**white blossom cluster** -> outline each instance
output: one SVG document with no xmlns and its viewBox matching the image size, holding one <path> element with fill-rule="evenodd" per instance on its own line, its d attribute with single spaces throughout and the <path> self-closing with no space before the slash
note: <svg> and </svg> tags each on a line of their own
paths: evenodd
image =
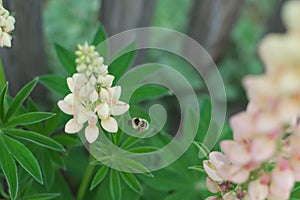
<svg viewBox="0 0 300 200">
<path fill-rule="evenodd" d="M 3 46 L 10 47 L 11 47 L 11 42 L 12 38 L 11 33 L 15 28 L 14 23 L 15 25 L 15 19 L 12 15 L 11 17 L 9 11 L 4 8 L 1 3 L 0 8 L 0 47 L 5 47 Z"/>
<path fill-rule="evenodd" d="M 98 119 L 100 119 L 102 128 L 109 132 L 118 132 L 118 125 L 116 120 L 111 116 L 116 116 L 121 115 L 128 111 L 129 105 L 119 100 L 121 93 L 121 86 L 116 86 L 112 87 L 114 77 L 108 73 L 108 66 L 104 64 L 104 59 L 95 50 L 95 46 L 90 46 L 86 43 L 83 45 L 78 45 L 78 49 L 76 52 L 77 57 L 76 62 L 77 66 L 76 67 L 77 72 L 71 77 L 67 78 L 67 83 L 71 93 L 67 95 L 64 99 L 58 102 L 58 105 L 61 110 L 67 114 L 75 116 L 70 120 L 68 121 L 65 127 L 65 132 L 70 133 L 76 133 L 81 130 L 86 122 L 88 123 L 85 129 L 85 137 L 89 143 L 93 143 L 98 137 L 99 133 L 99 129 L 97 125 Z"/>
</svg>

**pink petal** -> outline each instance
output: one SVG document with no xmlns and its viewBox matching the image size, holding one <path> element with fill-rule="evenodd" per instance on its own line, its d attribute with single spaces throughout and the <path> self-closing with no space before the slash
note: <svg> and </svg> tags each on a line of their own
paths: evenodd
<svg viewBox="0 0 300 200">
<path fill-rule="evenodd" d="M 112 104 L 111 109 L 111 114 L 116 116 L 121 115 L 128 111 L 129 107 L 129 105 L 121 101 L 119 101 L 115 104 Z"/>
<path fill-rule="evenodd" d="M 206 179 L 206 185 L 208 190 L 213 193 L 217 193 L 221 191 L 221 190 L 218 184 L 210 178 L 208 176 Z"/>
<path fill-rule="evenodd" d="M 269 189 L 267 185 L 260 184 L 260 181 L 258 180 L 251 182 L 248 187 L 248 194 L 246 194 L 250 197 L 247 199 L 252 200 L 265 200 L 269 194 Z"/>
<path fill-rule="evenodd" d="M 243 165 L 247 164 L 251 159 L 251 156 L 247 150 L 247 148 L 245 144 L 244 144 L 229 140 L 225 141 L 224 140 L 221 144 L 221 147 L 225 154 L 230 160 L 230 161 L 234 163 L 234 164 Z"/>
<path fill-rule="evenodd" d="M 217 169 L 210 161 L 206 160 L 204 162 L 203 160 L 203 165 L 204 169 L 208 175 L 213 181 L 217 181 L 218 182 L 223 181 L 223 177 L 222 179 L 217 173 Z"/>
<path fill-rule="evenodd" d="M 218 168 L 223 165 L 226 164 L 224 165 L 229 165 L 230 163 L 229 159 L 223 154 L 220 152 L 214 151 L 210 153 L 209 156 L 210 160 L 215 167 Z"/>
<path fill-rule="evenodd" d="M 71 119 L 66 123 L 65 128 L 65 132 L 68 133 L 76 133 L 80 131 L 82 129 L 83 125 L 78 123 L 77 122 L 73 117 L 72 119 Z"/>
<path fill-rule="evenodd" d="M 85 136 L 88 142 L 91 143 L 95 142 L 97 139 L 99 135 L 99 130 L 97 126 L 95 125 L 88 125 L 85 130 Z"/>
<path fill-rule="evenodd" d="M 282 199 L 289 199 L 291 191 L 294 185 L 294 175 L 292 171 L 288 169 L 282 170 L 280 170 L 277 166 L 272 172 L 270 188 L 271 194 Z"/>
<path fill-rule="evenodd" d="M 101 125 L 106 131 L 114 133 L 118 131 L 118 126 L 117 122 L 114 118 L 110 117 L 106 119 L 101 119 Z"/>
<path fill-rule="evenodd" d="M 208 197 L 204 200 L 220 200 L 219 196 L 209 196 L 211 197 Z"/>
<path fill-rule="evenodd" d="M 251 150 L 250 150 L 252 155 L 253 161 L 260 162 L 266 161 L 270 159 L 274 154 L 276 150 L 276 141 L 274 141 L 270 139 L 267 137 L 257 137 L 252 140 L 251 146 Z"/>
<path fill-rule="evenodd" d="M 253 134 L 254 130 L 253 129 L 253 124 L 251 123 L 253 120 L 251 116 L 251 115 L 246 112 L 242 112 L 240 113 L 235 115 L 230 118 L 230 124 L 233 130 L 234 135 L 234 139 L 238 141 L 243 140 L 241 139 L 249 138 L 250 135 Z"/>
</svg>

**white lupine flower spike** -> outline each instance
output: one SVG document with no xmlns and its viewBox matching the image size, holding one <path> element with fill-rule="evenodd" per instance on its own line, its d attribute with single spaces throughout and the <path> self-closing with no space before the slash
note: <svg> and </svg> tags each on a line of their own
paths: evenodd
<svg viewBox="0 0 300 200">
<path fill-rule="evenodd" d="M 75 116 L 70 120 L 68 121 L 65 127 L 65 133 L 74 133 L 78 132 L 83 128 L 85 123 L 89 124 L 85 127 L 85 137 L 88 142 L 92 143 L 96 141 L 99 135 L 99 128 L 97 125 L 99 120 L 102 127 L 106 131 L 114 133 L 118 131 L 118 122 L 110 115 L 118 116 L 123 114 L 128 111 L 129 106 L 126 102 L 119 101 L 121 94 L 121 86 L 116 86 L 112 87 L 114 76 L 109 74 L 108 70 L 108 66 L 104 64 L 104 59 L 95 50 L 95 46 L 90 46 L 86 43 L 83 45 L 78 45 L 78 50 L 75 52 L 77 56 L 76 61 L 77 66 L 76 68 L 77 72 L 71 77 L 67 77 L 67 84 L 71 92 L 62 100 L 57 103 L 59 107 L 64 113 Z"/>
<path fill-rule="evenodd" d="M 1 0 L 0 9 L 0 47 L 5 47 L 3 46 L 10 47 L 11 47 L 11 42 L 12 38 L 11 33 L 15 28 L 14 23 L 15 25 L 15 19 L 12 15 L 11 17 L 9 11 L 4 8 Z"/>
</svg>

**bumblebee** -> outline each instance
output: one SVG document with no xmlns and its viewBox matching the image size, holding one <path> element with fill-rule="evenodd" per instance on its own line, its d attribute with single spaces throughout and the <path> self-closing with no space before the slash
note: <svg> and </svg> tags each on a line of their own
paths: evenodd
<svg viewBox="0 0 300 200">
<path fill-rule="evenodd" d="M 144 131 L 148 130 L 149 126 L 149 124 L 147 120 L 140 118 L 139 118 L 136 117 L 128 121 L 128 124 L 131 126 L 133 126 L 131 127 L 140 131 Z"/>
</svg>

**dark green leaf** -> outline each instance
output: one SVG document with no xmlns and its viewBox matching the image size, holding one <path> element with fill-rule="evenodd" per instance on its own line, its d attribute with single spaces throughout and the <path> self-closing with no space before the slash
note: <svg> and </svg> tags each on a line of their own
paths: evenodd
<svg viewBox="0 0 300 200">
<path fill-rule="evenodd" d="M 115 78 L 114 82 L 117 83 L 117 82 L 125 72 L 126 72 L 133 60 L 135 55 L 135 44 L 133 41 L 132 43 L 120 50 L 114 58 L 112 63 L 109 65 L 109 69 L 110 73 L 111 74 L 115 76 Z"/>
<path fill-rule="evenodd" d="M 106 32 L 102 24 L 100 24 L 98 29 L 93 39 L 92 44 L 92 45 L 96 46 L 98 45 L 105 40 L 106 40 L 107 36 Z"/>
<path fill-rule="evenodd" d="M 136 90 L 131 97 L 130 102 L 133 103 L 137 103 L 143 101 L 147 101 L 156 99 L 160 98 L 164 96 L 169 96 L 173 94 L 167 89 L 159 85 L 153 84 L 149 84 L 141 87 Z"/>
<path fill-rule="evenodd" d="M 36 132 L 24 130 L 16 129 L 8 129 L 4 131 L 6 132 L 5 133 L 11 134 L 10 135 L 18 137 L 34 143 L 44 147 L 52 149 L 58 151 L 65 151 L 64 147 L 60 144 L 54 140 L 50 138 L 40 134 Z"/>
<path fill-rule="evenodd" d="M 76 65 L 75 61 L 76 57 L 74 53 L 71 51 L 58 44 L 55 44 L 55 47 L 56 53 L 61 63 L 66 70 L 70 75 L 75 73 L 76 71 Z"/>
<path fill-rule="evenodd" d="M 53 199 L 61 195 L 58 193 L 45 193 L 43 194 L 37 194 L 29 196 L 24 197 L 23 200 L 48 200 Z"/>
<path fill-rule="evenodd" d="M 116 170 L 112 169 L 111 171 L 110 180 L 110 191 L 112 198 L 112 200 L 121 200 L 122 198 L 121 188 L 121 184 L 119 174 Z"/>
<path fill-rule="evenodd" d="M 29 149 L 26 147 L 21 143 L 7 136 L 4 137 L 4 138 L 8 148 L 11 153 L 14 157 L 26 171 L 40 183 L 43 184 L 42 176 L 40 168 L 38 163 L 36 159 Z"/>
<path fill-rule="evenodd" d="M 20 108 L 22 104 L 29 95 L 33 89 L 36 85 L 38 81 L 38 78 L 35 79 L 23 87 L 18 93 L 12 101 L 4 118 L 5 122 L 6 121 Z"/>
<path fill-rule="evenodd" d="M 64 134 L 62 135 L 63 134 L 55 136 L 54 135 L 53 139 L 60 143 L 60 144 L 68 146 L 80 146 L 81 144 L 81 142 L 77 139 L 79 138 L 73 138 L 72 136 Z"/>
<path fill-rule="evenodd" d="M 52 186 L 55 179 L 55 172 L 56 170 L 53 165 L 50 159 L 49 159 L 50 157 L 49 152 L 46 150 L 45 149 L 40 160 L 41 162 L 41 166 L 44 182 L 47 189 L 49 190 Z"/>
<path fill-rule="evenodd" d="M 63 157 L 58 154 L 59 153 L 52 151 L 47 152 L 49 153 L 51 160 L 54 164 L 63 169 L 66 169 L 66 167 Z"/>
<path fill-rule="evenodd" d="M 140 183 L 136 177 L 132 174 L 130 173 L 126 173 L 122 172 L 120 173 L 122 178 L 127 185 L 136 192 L 140 194 L 142 194 L 142 187 Z"/>
<path fill-rule="evenodd" d="M 30 112 L 32 113 L 27 113 L 20 115 L 19 115 L 15 117 L 5 124 L 4 123 L 4 127 L 13 127 L 19 125 L 28 125 L 37 123 L 48 119 L 54 116 L 55 115 L 54 113 L 42 112 Z"/>
<path fill-rule="evenodd" d="M 17 169 L 16 164 L 7 147 L 4 140 L 2 135 L 0 133 L 0 162 L 1 168 L 7 181 L 8 182 L 10 195 L 13 200 L 15 200 L 17 196 L 18 190 L 18 180 Z"/>
<path fill-rule="evenodd" d="M 64 96 L 70 92 L 68 88 L 66 78 L 61 76 L 55 75 L 47 75 L 40 77 L 40 82 L 44 85 L 49 89 L 52 91 Z"/>
<path fill-rule="evenodd" d="M 95 176 L 91 184 L 90 189 L 91 190 L 93 190 L 96 186 L 100 184 L 106 176 L 108 172 L 109 168 L 106 166 L 102 166 L 98 171 Z"/>
<path fill-rule="evenodd" d="M 5 111 L 5 105 L 4 107 L 6 94 L 8 88 L 8 84 L 7 82 L 1 91 L 0 96 L 0 117 L 2 121 L 4 119 Z"/>
</svg>

